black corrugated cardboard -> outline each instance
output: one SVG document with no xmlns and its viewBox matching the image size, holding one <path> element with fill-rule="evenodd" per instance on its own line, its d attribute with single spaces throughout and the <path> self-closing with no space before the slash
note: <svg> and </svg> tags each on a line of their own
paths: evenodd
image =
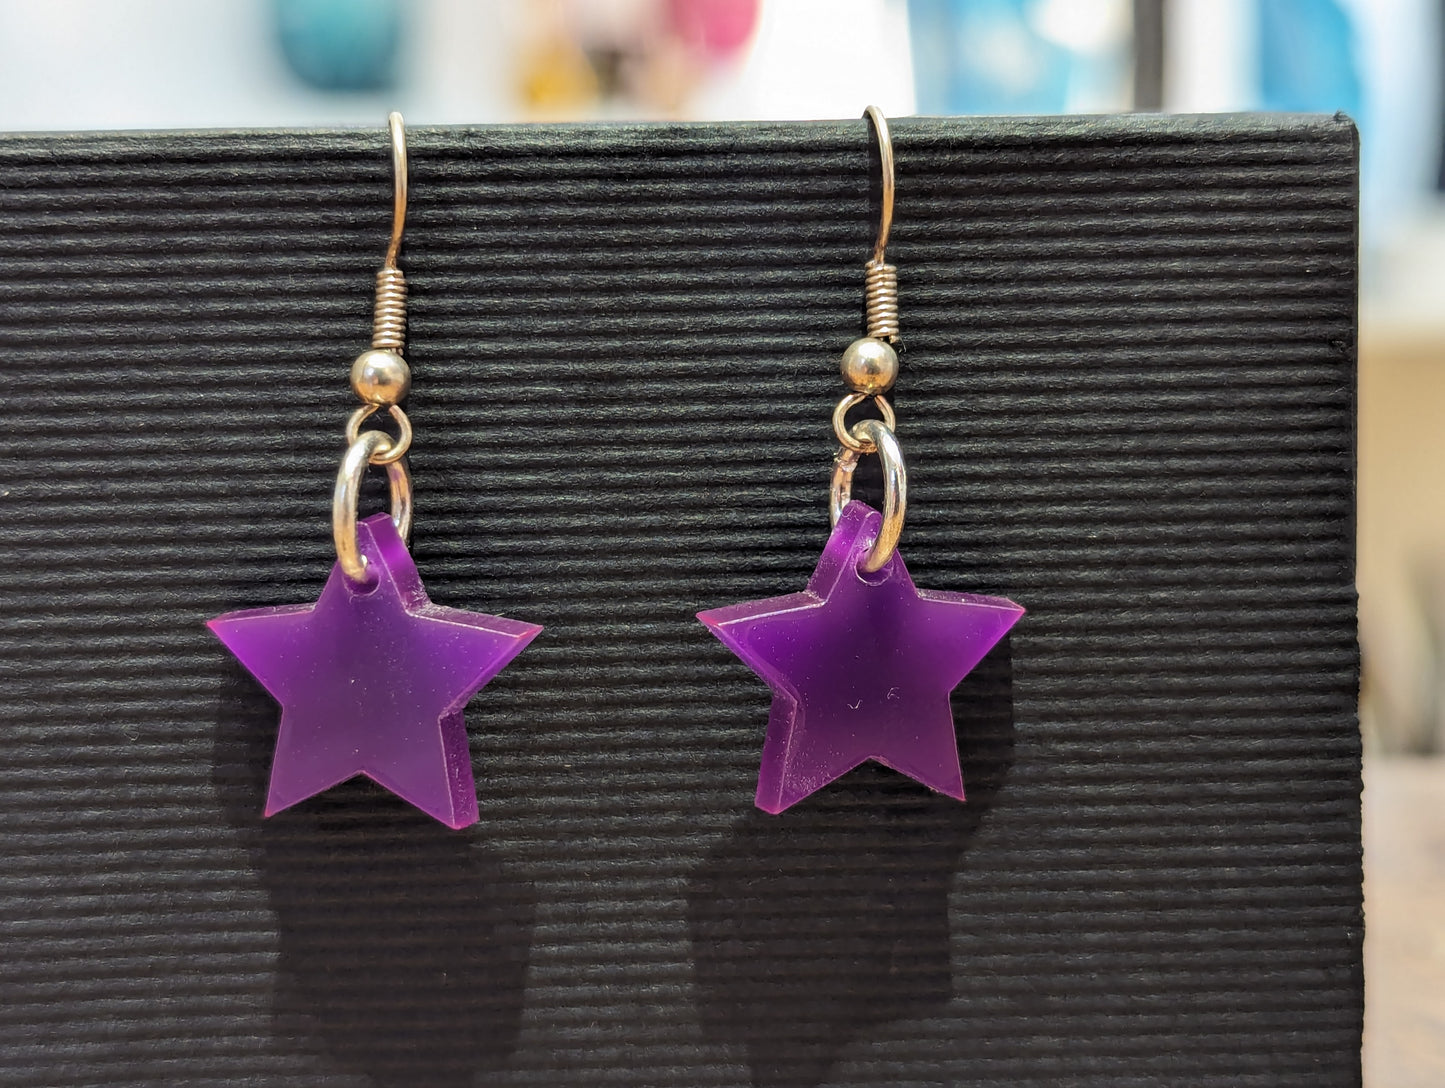
<svg viewBox="0 0 1445 1088">
<path fill-rule="evenodd" d="M 899 119 L 895 236 L 906 353 L 895 400 L 912 482 L 903 550 L 919 586 L 1009 596 L 1030 612 L 953 700 L 970 801 L 942 800 L 883 768 L 861 770 L 779 818 L 751 807 L 769 692 L 693 619 L 694 610 L 801 589 L 825 541 L 838 353 L 856 334 L 879 191 L 866 123 L 413 129 L 409 234 L 417 564 L 436 602 L 542 622 L 547 630 L 468 710 L 481 823 L 453 833 L 360 780 L 266 821 L 259 816 L 277 709 L 201 624 L 219 611 L 314 599 L 331 565 L 329 498 L 391 209 L 385 131 L 11 137 L 0 141 L 0 345 L 5 350 L 4 441 L 0 445 L 0 933 L 0 1079 L 13 1085 L 538 1086 L 1345 1086 L 1359 1084 L 1361 911 L 1352 532 L 1357 137 L 1346 118 Z"/>
</svg>

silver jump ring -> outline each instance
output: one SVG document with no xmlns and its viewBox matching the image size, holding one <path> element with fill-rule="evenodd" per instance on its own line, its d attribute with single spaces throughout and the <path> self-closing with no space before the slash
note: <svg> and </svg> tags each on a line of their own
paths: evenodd
<svg viewBox="0 0 1445 1088">
<path fill-rule="evenodd" d="M 876 449 L 883 469 L 884 495 L 882 522 L 877 536 L 861 565 L 866 573 L 875 573 L 886 565 L 895 553 L 902 532 L 907 502 L 907 476 L 901 448 L 893 432 L 881 420 L 865 419 L 852 426 L 852 435 L 862 443 L 872 443 Z M 830 491 L 830 516 L 834 526 L 851 499 L 852 478 L 863 453 L 845 446 L 841 448 L 835 462 Z"/>
<path fill-rule="evenodd" d="M 393 440 L 382 431 L 367 431 L 349 445 L 338 472 L 333 495 L 333 535 L 338 561 L 347 577 L 356 584 L 367 583 L 367 561 L 360 551 L 357 535 L 357 515 L 362 479 L 368 465 L 374 457 L 388 454 Z M 410 474 L 405 461 L 396 460 L 386 464 L 391 504 L 391 519 L 403 541 L 409 538 L 412 519 L 412 487 Z"/>
<path fill-rule="evenodd" d="M 881 414 L 881 420 L 890 431 L 897 431 L 896 415 L 890 403 L 884 395 L 854 392 L 846 395 L 836 404 L 832 419 L 835 435 L 843 446 L 857 453 L 868 454 L 876 452 L 876 447 L 871 444 L 871 440 L 859 440 L 846 425 L 846 416 L 849 411 L 872 396 L 875 404 Z"/>
<path fill-rule="evenodd" d="M 413 434 L 412 427 L 404 411 L 397 404 L 389 405 L 389 415 L 398 424 L 399 432 L 397 438 L 389 441 L 388 446 L 376 453 L 370 463 L 379 465 L 388 464 L 399 461 L 406 453 L 411 445 Z M 360 439 L 360 425 L 382 406 L 375 404 L 365 404 L 355 410 L 348 420 L 345 432 L 348 445 L 353 446 Z"/>
</svg>

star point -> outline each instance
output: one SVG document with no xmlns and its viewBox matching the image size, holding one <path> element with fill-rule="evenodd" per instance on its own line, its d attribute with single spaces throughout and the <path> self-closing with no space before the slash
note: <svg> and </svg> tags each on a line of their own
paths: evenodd
<svg viewBox="0 0 1445 1088">
<path fill-rule="evenodd" d="M 1003 598 L 917 589 L 897 553 L 876 575 L 863 575 L 858 564 L 877 535 L 881 515 L 858 501 L 844 509 L 805 591 L 701 612 L 697 617 L 774 691 L 761 762 L 756 803 L 764 812 L 779 813 L 871 758 L 936 791 L 963 801 L 965 793 L 948 695 L 1015 623 L 1025 610 Z"/>
</svg>

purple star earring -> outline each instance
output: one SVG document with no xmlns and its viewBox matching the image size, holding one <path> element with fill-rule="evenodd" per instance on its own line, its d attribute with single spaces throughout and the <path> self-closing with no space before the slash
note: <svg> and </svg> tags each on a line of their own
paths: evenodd
<svg viewBox="0 0 1445 1088">
<path fill-rule="evenodd" d="M 410 370 L 402 355 L 406 321 L 406 282 L 397 262 L 407 204 L 407 166 L 404 127 L 399 113 L 389 115 L 395 196 L 392 234 L 383 267 L 377 274 L 373 345 L 352 364 L 351 385 L 364 403 L 347 422 L 347 442 L 333 496 L 333 533 L 338 560 L 317 602 L 233 612 L 211 619 L 207 625 L 283 707 L 264 814 L 270 816 L 352 777 L 363 774 L 453 829 L 476 822 L 479 810 L 462 712 L 468 700 L 507 665 L 542 629 L 534 624 L 434 605 L 428 598 L 406 545 L 412 519 L 410 474 L 404 459 L 413 429 L 400 405 L 410 388 Z M 357 521 L 358 496 L 367 464 L 386 466 L 392 511 Z M 395 439 L 380 430 L 360 431 L 361 423 L 385 406 L 400 432 Z"/>
<path fill-rule="evenodd" d="M 884 396 L 898 376 L 897 268 L 884 262 L 894 196 L 893 156 L 886 118 L 871 105 L 866 113 L 877 136 L 883 180 L 881 221 L 873 256 L 864 266 L 868 335 L 851 343 L 842 355 L 841 372 L 850 389 L 833 412 L 833 427 L 842 446 L 835 462 L 830 506 L 834 529 L 805 591 L 703 611 L 697 617 L 772 689 L 773 699 L 762 756 L 755 804 L 766 812 L 779 813 L 871 758 L 938 792 L 963 800 L 965 796 L 949 694 L 1021 617 L 1025 610 L 1003 598 L 916 589 L 897 550 L 906 508 L 906 470 L 895 431 L 895 413 Z M 863 455 L 878 454 L 883 468 L 884 507 L 881 513 L 850 499 L 852 475 Z M 847 412 L 871 397 L 882 417 L 847 425 Z"/>
</svg>

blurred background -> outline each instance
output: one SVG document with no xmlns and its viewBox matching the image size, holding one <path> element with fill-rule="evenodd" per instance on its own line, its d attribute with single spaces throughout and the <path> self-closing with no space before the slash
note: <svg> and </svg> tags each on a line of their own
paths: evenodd
<svg viewBox="0 0 1445 1088">
<path fill-rule="evenodd" d="M 1365 671 L 1361 712 L 1367 747 L 1368 1083 L 1377 1088 L 1445 1083 L 1445 697 L 1445 371 L 1445 0 L 204 0 L 0 0 L 0 130 L 380 125 L 393 107 L 418 124 L 608 119 L 796 119 L 857 116 L 870 101 L 890 115 L 1116 112 L 1347 111 L 1362 133 L 1362 177 L 1358 579 Z"/>
</svg>

